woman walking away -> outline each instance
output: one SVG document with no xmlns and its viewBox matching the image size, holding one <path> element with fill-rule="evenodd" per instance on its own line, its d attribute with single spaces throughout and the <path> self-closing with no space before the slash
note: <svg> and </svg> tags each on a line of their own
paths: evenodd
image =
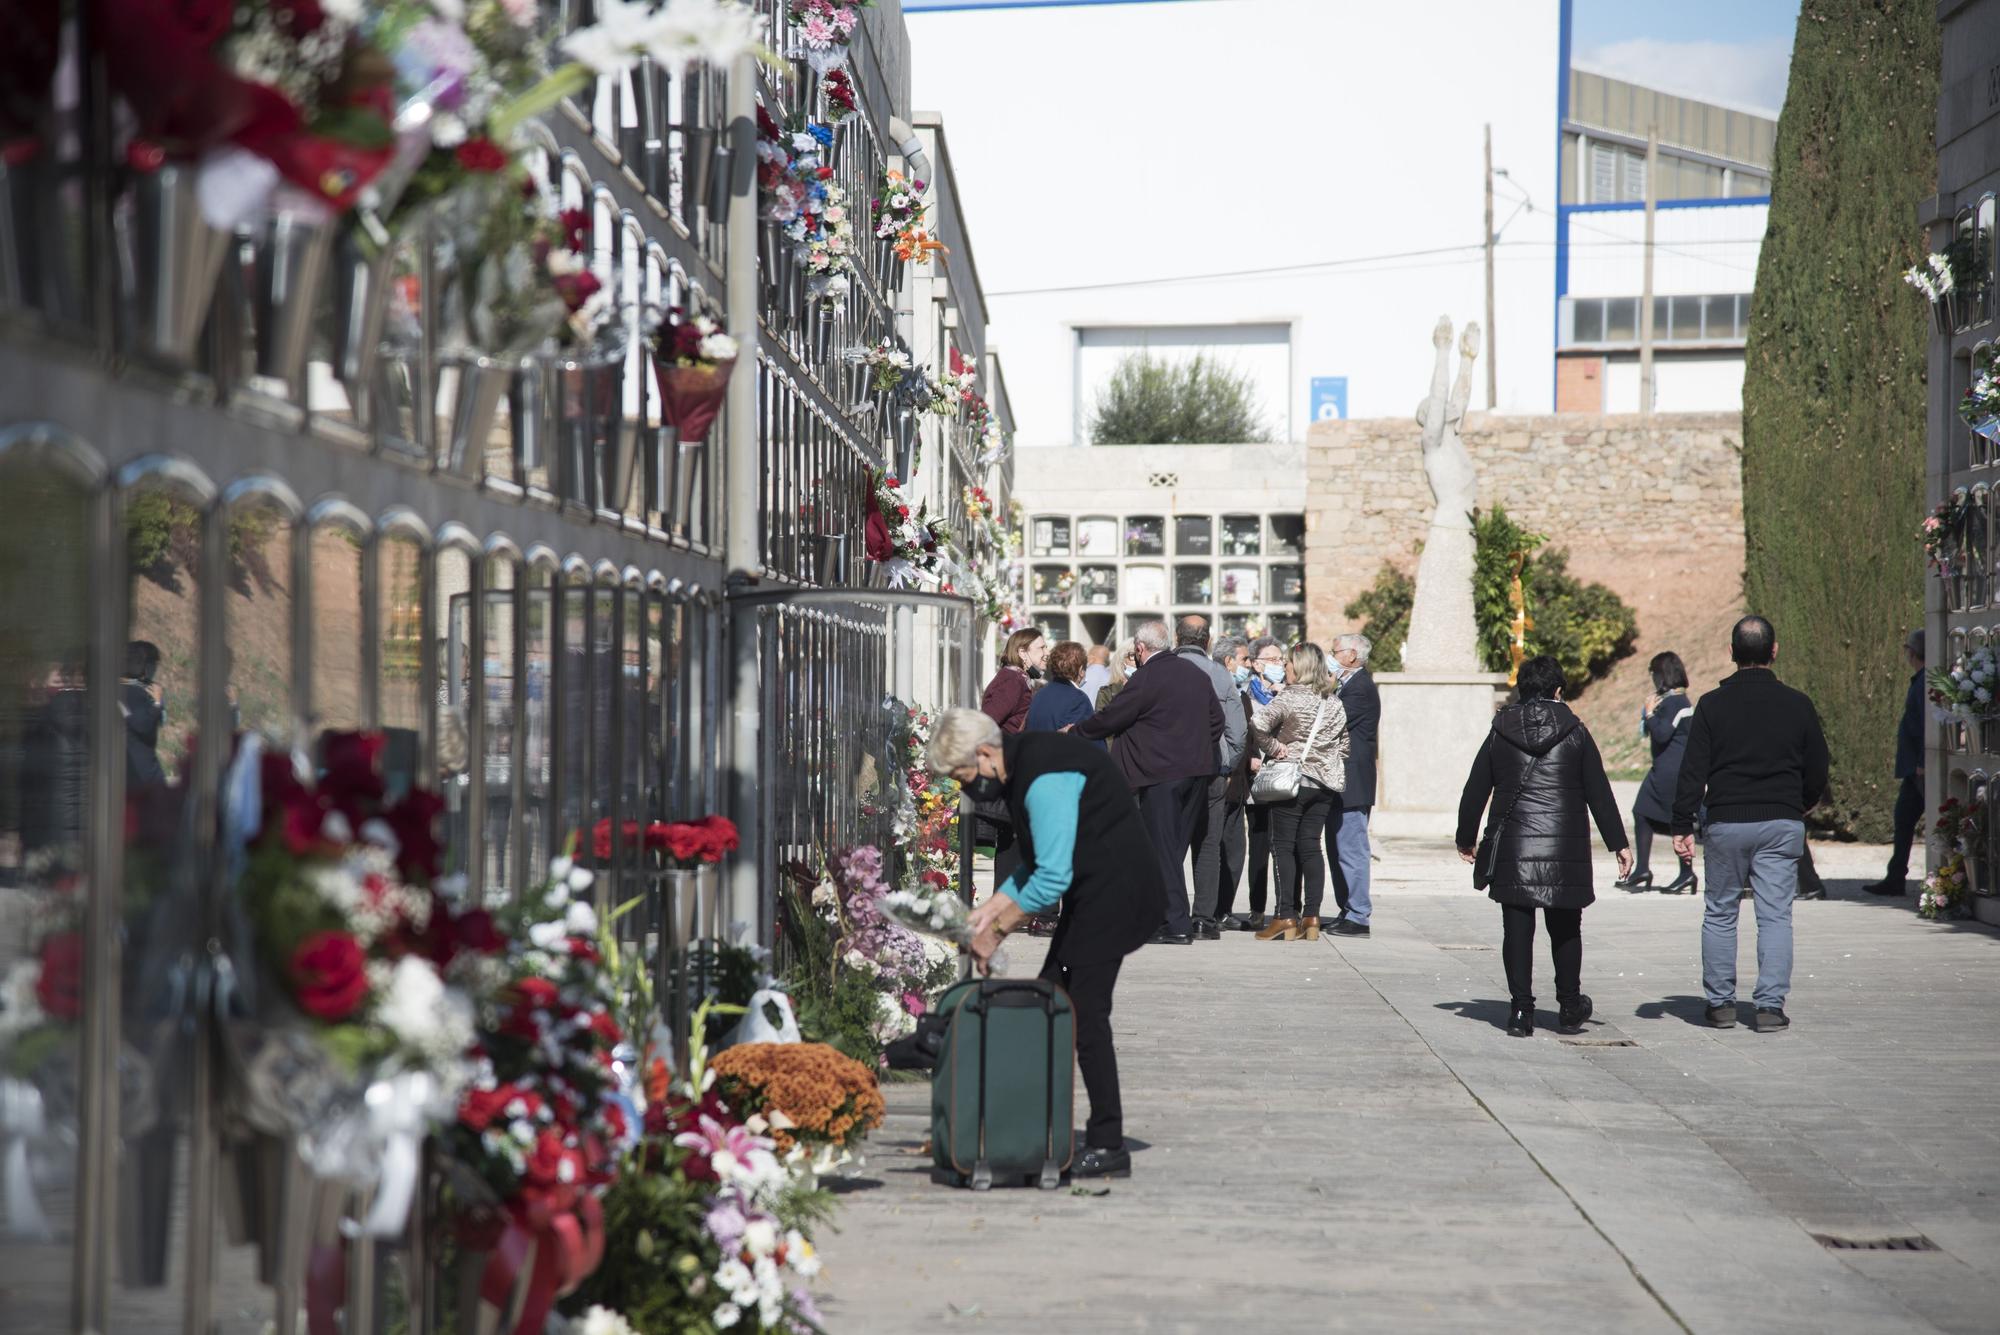
<svg viewBox="0 0 2000 1335">
<path fill-rule="evenodd" d="M 1577 1033 L 1592 1014 L 1591 999 L 1581 992 L 1581 913 L 1594 899 L 1587 809 L 1608 849 L 1616 853 L 1621 877 L 1631 871 L 1631 851 L 1596 742 L 1561 698 L 1564 675 L 1553 657 L 1539 656 L 1523 663 L 1518 675 L 1518 703 L 1501 709 L 1476 757 L 1462 795 L 1456 839 L 1461 859 L 1474 865 L 1474 883 L 1503 907 L 1503 961 L 1511 995 L 1508 1034 L 1526 1037 L 1535 1029 L 1532 965 L 1536 907 L 1541 907 L 1554 961 L 1561 1033 Z M 1493 808 L 1484 839 L 1474 848 L 1479 819 L 1491 796 Z"/>
<path fill-rule="evenodd" d="M 1299 773 L 1296 797 L 1272 804 L 1271 839 L 1277 882 L 1278 910 L 1273 920 L 1256 934 L 1258 940 L 1318 940 L 1326 874 L 1323 841 L 1325 825 L 1344 786 L 1349 740 L 1344 709 L 1335 695 L 1335 683 L 1322 650 L 1316 644 L 1302 643 L 1291 650 L 1286 661 L 1286 685 L 1256 711 L 1251 726 L 1262 739 L 1264 768 L 1279 760 L 1295 764 Z M 1304 894 L 1303 917 L 1300 902 L 1301 888 Z"/>
<path fill-rule="evenodd" d="M 1091 715 L 1094 711 L 1093 703 L 1080 686 L 1087 664 L 1087 651 L 1081 643 L 1063 640 L 1049 650 L 1046 662 L 1047 682 L 1033 695 L 1023 731 L 1058 731 Z"/>
<path fill-rule="evenodd" d="M 1654 690 L 1642 712 L 1642 730 L 1651 744 L 1652 764 L 1635 801 L 1633 835 L 1636 855 L 1632 871 L 1615 882 L 1614 888 L 1636 891 L 1651 888 L 1654 878 L 1648 864 L 1654 835 L 1670 836 L 1671 810 L 1694 707 L 1687 694 L 1688 677 L 1681 659 L 1671 651 L 1656 654 L 1648 664 Z M 1681 858 L 1677 879 L 1660 889 L 1663 894 L 1694 893 L 1698 885 L 1691 858 Z"/>
</svg>

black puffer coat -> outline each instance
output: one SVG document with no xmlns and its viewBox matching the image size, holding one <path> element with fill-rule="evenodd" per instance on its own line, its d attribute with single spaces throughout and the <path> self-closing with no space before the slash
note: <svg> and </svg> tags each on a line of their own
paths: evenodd
<svg viewBox="0 0 2000 1335">
<path fill-rule="evenodd" d="M 1476 758 L 1461 799 L 1457 837 L 1459 848 L 1475 848 L 1481 812 L 1492 798 L 1493 819 L 1502 821 L 1490 897 L 1503 904 L 1582 909 L 1594 901 L 1589 820 L 1593 816 L 1606 846 L 1614 852 L 1627 846 L 1626 832 L 1595 742 L 1566 704 L 1552 700 L 1531 700 L 1500 710 Z"/>
</svg>

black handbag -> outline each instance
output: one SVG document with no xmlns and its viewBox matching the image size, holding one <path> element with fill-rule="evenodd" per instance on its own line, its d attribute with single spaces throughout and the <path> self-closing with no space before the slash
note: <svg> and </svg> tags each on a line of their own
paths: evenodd
<svg viewBox="0 0 2000 1335">
<path fill-rule="evenodd" d="M 1498 836 L 1513 813 L 1536 767 L 1543 756 L 1534 756 L 1523 773 L 1514 797 L 1505 814 L 1497 816 L 1489 822 L 1476 851 L 1473 866 L 1473 882 L 1475 890 L 1486 890 L 1492 882 L 1497 860 Z"/>
</svg>

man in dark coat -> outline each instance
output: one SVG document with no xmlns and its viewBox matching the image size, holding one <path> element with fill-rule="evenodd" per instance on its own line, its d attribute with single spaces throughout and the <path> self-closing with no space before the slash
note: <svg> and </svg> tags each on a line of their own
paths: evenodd
<svg viewBox="0 0 2000 1335">
<path fill-rule="evenodd" d="M 1732 631 L 1732 657 L 1739 670 L 1703 696 L 1694 714 L 1677 787 L 1672 824 L 1676 854 L 1692 857 L 1696 816 L 1706 802 L 1705 909 L 1701 942 L 1708 1024 L 1722 1029 L 1737 1023 L 1736 942 L 1741 888 L 1748 885 L 1755 899 L 1758 965 L 1754 1025 L 1759 1033 L 1777 1033 L 1790 1025 L 1784 1006 L 1789 990 L 1793 956 L 1792 915 L 1805 848 L 1804 814 L 1826 793 L 1830 758 L 1817 713 L 1808 696 L 1779 682 L 1773 670 L 1777 651 L 1774 629 L 1765 617 L 1744 616 Z"/>
<path fill-rule="evenodd" d="M 1326 847 L 1340 913 L 1329 930 L 1336 935 L 1359 937 L 1370 936 L 1372 855 L 1368 826 L 1375 793 L 1377 762 L 1377 741 L 1381 711 L 1379 693 L 1366 666 L 1373 644 L 1364 634 L 1346 634 L 1336 638 L 1333 659 L 1339 683 L 1338 696 L 1346 715 L 1349 739 L 1345 784 L 1326 830 Z"/>
<path fill-rule="evenodd" d="M 1075 736 L 1088 740 L 1116 737 L 1114 757 L 1132 791 L 1151 837 L 1163 877 L 1165 923 L 1153 939 L 1160 944 L 1190 944 L 1193 926 L 1184 865 L 1209 784 L 1217 769 L 1218 743 L 1224 734 L 1224 713 L 1204 668 L 1169 652 L 1166 624 L 1156 621 L 1141 626 L 1135 636 L 1139 665 L 1118 695 L 1090 718 L 1074 725 Z"/>
<path fill-rule="evenodd" d="M 1083 1151 L 1071 1168 L 1077 1176 L 1129 1176 L 1130 1158 L 1122 1137 L 1122 1109 L 1111 1023 L 1114 988 L 1124 957 L 1144 945 L 1160 922 L 1164 896 L 1147 833 L 1117 768 L 1102 749 L 1060 732 L 1005 735 L 977 710 L 947 710 L 934 730 L 927 761 L 934 772 L 949 774 L 975 799 L 1002 799 L 1011 811 L 1020 849 L 1020 864 L 1013 875 L 971 913 L 973 955 L 984 972 L 1001 938 L 1034 914 L 1062 909 L 1040 976 L 1065 988 L 1074 1010 L 1077 1060 L 1091 1104 Z"/>
<path fill-rule="evenodd" d="M 1900 781 L 1894 816 L 1892 855 L 1883 881 L 1862 886 L 1867 893 L 1883 896 L 1906 895 L 1909 861 L 1916 830 L 1924 814 L 1924 710 L 1925 632 L 1920 629 L 1910 632 L 1904 645 L 1905 655 L 1912 672 L 1897 733 L 1894 776 Z"/>
</svg>

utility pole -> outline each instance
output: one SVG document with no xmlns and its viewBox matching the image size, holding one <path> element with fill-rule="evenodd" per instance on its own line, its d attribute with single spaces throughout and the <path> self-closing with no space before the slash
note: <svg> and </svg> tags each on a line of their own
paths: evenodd
<svg viewBox="0 0 2000 1335">
<path fill-rule="evenodd" d="M 1640 316 L 1640 415 L 1652 415 L 1654 403 L 1654 279 L 1655 223 L 1657 196 L 1657 124 L 1649 125 L 1645 174 L 1643 277 Z"/>
<path fill-rule="evenodd" d="M 1495 322 L 1495 250 L 1494 217 L 1494 174 L 1493 170 L 1491 124 L 1486 123 L 1484 157 L 1485 163 L 1484 212 L 1485 234 L 1485 324 L 1487 345 L 1486 370 L 1486 405 L 1489 412 L 1497 408 L 1497 332 Z"/>
</svg>

